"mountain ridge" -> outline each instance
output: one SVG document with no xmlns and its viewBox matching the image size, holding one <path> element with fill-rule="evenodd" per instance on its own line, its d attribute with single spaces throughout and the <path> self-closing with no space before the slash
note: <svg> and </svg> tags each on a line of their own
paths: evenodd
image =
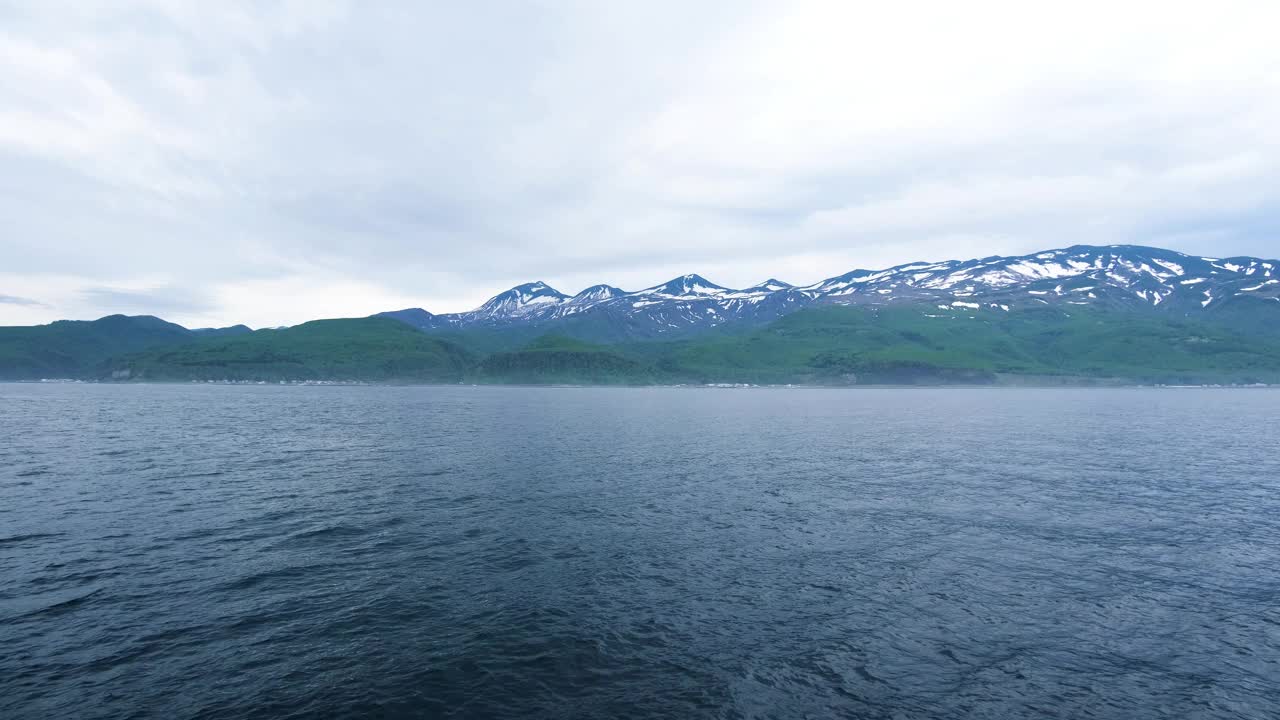
<svg viewBox="0 0 1280 720">
<path fill-rule="evenodd" d="M 1250 257 L 1212 258 L 1139 245 L 1073 246 L 1023 255 L 908 263 L 878 270 L 856 269 L 809 285 L 795 286 L 772 279 L 745 289 L 720 286 L 697 274 L 688 274 L 638 291 L 624 291 L 610 285 L 595 285 L 572 297 L 542 282 L 525 283 L 497 295 L 473 311 L 432 315 L 424 310 L 409 323 L 425 331 L 564 324 L 567 334 L 576 334 L 575 326 L 594 326 L 587 338 L 613 341 L 683 336 L 735 322 L 762 324 L 805 307 L 839 305 L 933 304 L 939 307 L 1006 312 L 1013 308 L 1043 305 L 1109 307 L 1192 318 L 1219 312 L 1227 323 L 1242 329 L 1257 329 L 1256 312 L 1271 314 L 1271 308 L 1244 306 L 1252 302 L 1273 303 L 1280 311 L 1280 261 Z M 394 317 L 411 312 L 403 310 L 379 314 Z"/>
<path fill-rule="evenodd" d="M 1145 246 L 1077 246 L 1019 256 L 992 256 L 963 261 L 909 263 L 879 270 L 855 270 L 802 287 L 771 279 L 746 289 L 727 288 L 693 273 L 634 292 L 597 284 L 571 296 L 540 281 L 515 286 L 467 313 L 437 314 L 413 307 L 362 318 L 317 320 L 288 328 L 250 330 L 244 326 L 191 330 L 155 317 L 110 315 L 94 321 L 60 321 L 40 326 L 0 328 L 0 379 L 193 380 L 279 381 L 328 379 L 383 382 L 574 383 L 586 384 L 799 383 L 820 385 L 1039 382 L 1192 383 L 1280 384 L 1280 262 L 1248 257 L 1210 258 Z"/>
</svg>

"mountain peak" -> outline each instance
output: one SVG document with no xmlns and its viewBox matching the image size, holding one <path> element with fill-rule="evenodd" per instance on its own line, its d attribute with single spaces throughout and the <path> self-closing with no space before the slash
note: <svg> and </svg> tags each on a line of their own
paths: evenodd
<svg viewBox="0 0 1280 720">
<path fill-rule="evenodd" d="M 569 297 L 541 281 L 535 281 L 518 285 L 490 299 L 487 304 L 509 300 L 514 300 L 524 304 L 540 298 L 546 298 L 561 300 Z"/>
<path fill-rule="evenodd" d="M 618 288 L 607 284 L 597 284 L 583 290 L 569 300 L 574 303 L 595 302 L 611 299 L 625 294 L 625 292 Z"/>
<path fill-rule="evenodd" d="M 404 308 L 406 309 L 377 313 L 377 316 L 404 315 L 410 315 L 429 318 L 434 317 L 436 315 L 422 308 Z"/>
<path fill-rule="evenodd" d="M 531 299 L 535 298 L 548 297 L 562 299 L 570 297 L 541 281 L 536 281 L 518 285 L 505 292 L 495 297 L 502 297 L 507 296 L 525 298 Z"/>
<path fill-rule="evenodd" d="M 650 288 L 641 292 L 645 294 L 656 294 L 676 296 L 703 295 L 715 295 L 723 292 L 728 289 L 711 282 L 696 274 L 687 274 L 671 280 L 661 285 Z"/>
<path fill-rule="evenodd" d="M 421 329 L 431 329 L 437 325 L 438 316 L 421 308 L 408 308 L 400 310 L 378 313 L 371 317 L 388 317 Z"/>
<path fill-rule="evenodd" d="M 746 289 L 746 291 L 775 291 L 793 288 L 796 286 L 774 278 L 770 278 L 762 282 Z"/>
<path fill-rule="evenodd" d="M 563 302 L 570 297 L 541 281 L 537 281 L 516 286 L 490 299 L 474 312 L 478 317 L 492 320 L 510 316 L 522 316 L 538 308 L 554 306 Z"/>
</svg>

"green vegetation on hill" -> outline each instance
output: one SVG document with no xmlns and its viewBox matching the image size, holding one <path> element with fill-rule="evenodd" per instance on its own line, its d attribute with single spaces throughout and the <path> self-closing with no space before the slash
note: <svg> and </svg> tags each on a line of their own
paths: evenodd
<svg viewBox="0 0 1280 720">
<path fill-rule="evenodd" d="M 464 348 L 476 356 L 484 356 L 495 353 L 519 350 L 545 334 L 544 330 L 531 327 L 516 326 L 500 329 L 484 328 L 474 328 L 463 330 L 433 330 L 425 331 L 428 335 Z"/>
<path fill-rule="evenodd" d="M 46 378 L 70 378 L 87 376 L 100 363 L 110 357 L 151 347 L 189 342 L 195 339 L 190 330 L 154 317 L 113 315 L 93 321 L 60 321 L 38 326 L 0 327 L 0 380 L 24 380 Z"/>
<path fill-rule="evenodd" d="M 472 379 L 481 382 L 491 382 L 533 384 L 639 384 L 655 382 L 657 376 L 651 369 L 634 360 L 618 354 L 607 347 L 592 344 L 559 335 L 547 335 L 539 338 L 520 350 L 495 353 L 482 360 L 472 374 Z"/>
<path fill-rule="evenodd" d="M 347 380 L 425 382 L 456 382 L 475 360 L 468 352 L 452 344 L 424 334 L 394 319 L 376 317 L 356 319 L 317 320 L 281 330 L 262 330 L 246 335 L 212 338 L 192 343 L 123 356 L 103 365 L 100 375 L 105 378 L 144 380 Z"/>
<path fill-rule="evenodd" d="M 887 308 L 827 307 L 799 311 L 747 335 L 700 339 L 678 345 L 656 362 L 675 375 L 690 375 L 700 380 L 769 383 L 791 382 L 829 384 L 995 382 L 1008 375 L 1072 378 L 1107 378 L 1130 382 L 1196 383 L 1207 382 L 1280 382 L 1280 344 L 1205 325 L 1123 313 L 1067 312 L 1050 308 L 1008 313 L 991 309 L 976 312 L 908 307 Z"/>
<path fill-rule="evenodd" d="M 1040 308 L 1010 312 L 898 305 L 886 308 L 830 306 L 801 310 L 762 327 L 726 328 L 684 340 L 606 345 L 590 343 L 564 334 L 533 336 L 527 328 L 505 336 L 498 330 L 430 335 L 389 317 L 313 321 L 288 329 L 232 333 L 196 333 L 155 318 L 113 316 L 92 322 L 64 322 L 29 328 L 0 328 L 0 380 L 57 377 L 162 381 L 217 380 L 317 380 L 555 384 L 745 383 L 825 385 L 1047 383 L 1105 382 L 1186 384 L 1280 382 L 1280 336 L 1118 310 Z"/>
</svg>

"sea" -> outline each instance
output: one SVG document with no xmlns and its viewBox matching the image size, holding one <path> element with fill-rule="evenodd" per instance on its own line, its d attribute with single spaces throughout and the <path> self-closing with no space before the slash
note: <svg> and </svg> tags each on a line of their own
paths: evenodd
<svg viewBox="0 0 1280 720">
<path fill-rule="evenodd" d="M 1280 711 L 1280 389 L 777 389 L 1 384 L 0 389 L 0 719 L 237 718 L 1277 718 Z"/>
</svg>

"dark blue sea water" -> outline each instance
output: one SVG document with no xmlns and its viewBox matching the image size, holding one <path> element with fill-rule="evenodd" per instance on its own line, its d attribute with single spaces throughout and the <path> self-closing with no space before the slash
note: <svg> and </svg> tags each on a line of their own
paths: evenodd
<svg viewBox="0 0 1280 720">
<path fill-rule="evenodd" d="M 1280 718 L 1280 392 L 1213 390 L 769 390 L 0 385 L 0 718 L 608 718 Z"/>
</svg>

